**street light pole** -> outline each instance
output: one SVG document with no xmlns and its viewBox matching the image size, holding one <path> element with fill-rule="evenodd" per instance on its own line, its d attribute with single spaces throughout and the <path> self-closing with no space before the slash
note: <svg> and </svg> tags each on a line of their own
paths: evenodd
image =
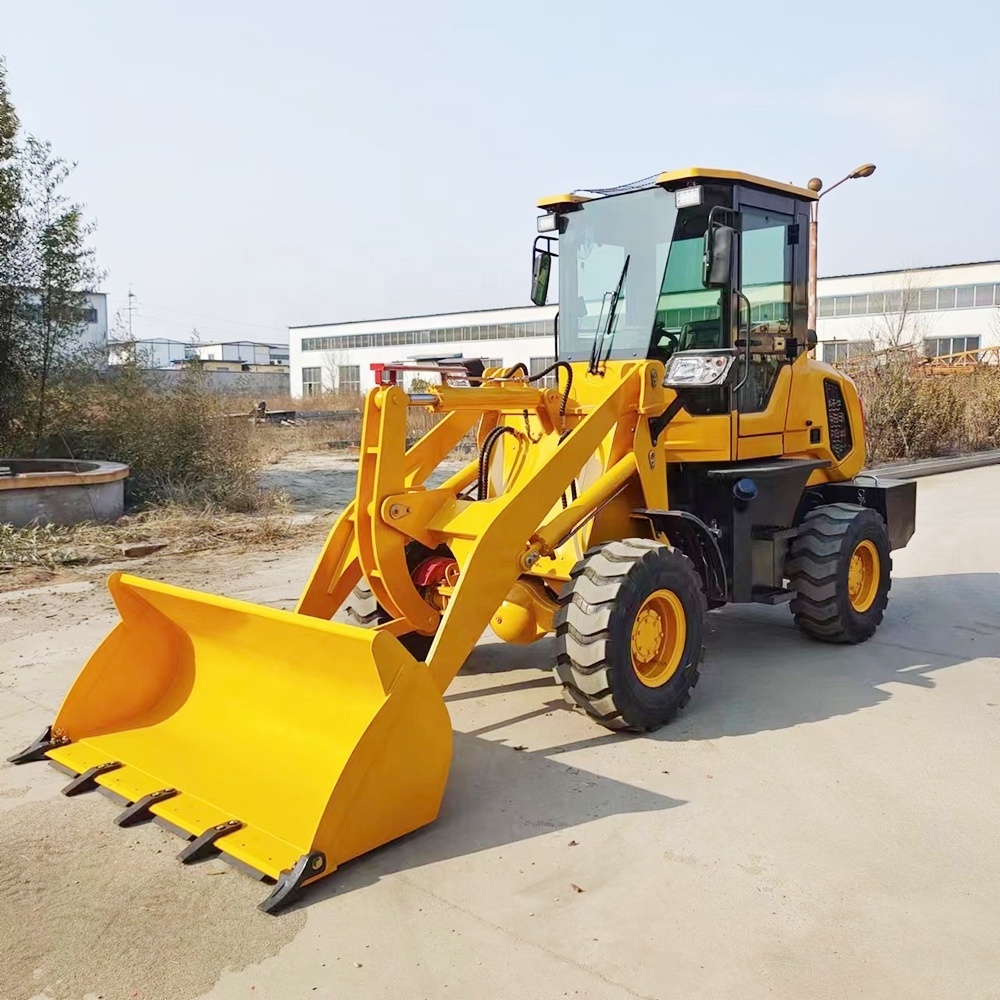
<svg viewBox="0 0 1000 1000">
<path fill-rule="evenodd" d="M 848 180 L 870 176 L 876 169 L 875 165 L 868 163 L 860 166 L 824 191 L 822 181 L 818 178 L 812 178 L 806 186 L 818 195 L 810 204 L 809 238 L 809 265 L 807 311 L 807 330 L 816 331 L 817 311 L 818 255 L 818 214 L 819 202 L 822 197 Z"/>
</svg>

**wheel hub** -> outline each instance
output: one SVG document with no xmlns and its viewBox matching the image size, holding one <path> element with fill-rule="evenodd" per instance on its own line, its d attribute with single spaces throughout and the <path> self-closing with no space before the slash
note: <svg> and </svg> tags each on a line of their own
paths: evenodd
<svg viewBox="0 0 1000 1000">
<path fill-rule="evenodd" d="M 667 682 L 674 674 L 682 661 L 686 640 L 686 620 L 683 606 L 676 594 L 668 590 L 658 590 L 648 596 L 640 607 L 633 623 L 630 646 L 633 670 L 640 682 L 649 687 L 658 687 Z"/>
<path fill-rule="evenodd" d="M 852 554 L 848 570 L 848 595 L 852 608 L 859 613 L 867 611 L 873 604 L 878 592 L 880 576 L 880 559 L 878 551 L 873 542 L 866 539 L 859 543 Z"/>
</svg>

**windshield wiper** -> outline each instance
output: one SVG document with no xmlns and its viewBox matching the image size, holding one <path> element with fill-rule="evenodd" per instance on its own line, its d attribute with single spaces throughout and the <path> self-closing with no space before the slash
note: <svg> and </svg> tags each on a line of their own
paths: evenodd
<svg viewBox="0 0 1000 1000">
<path fill-rule="evenodd" d="M 619 301 L 627 275 L 631 255 L 627 255 L 618 281 L 612 294 L 608 318 L 599 336 L 595 338 L 590 361 L 589 372 L 594 375 L 599 371 L 601 356 L 604 345 L 604 341 L 610 332 L 611 338 L 608 343 L 608 349 L 604 361 L 610 353 L 614 336 L 614 322 Z"/>
</svg>

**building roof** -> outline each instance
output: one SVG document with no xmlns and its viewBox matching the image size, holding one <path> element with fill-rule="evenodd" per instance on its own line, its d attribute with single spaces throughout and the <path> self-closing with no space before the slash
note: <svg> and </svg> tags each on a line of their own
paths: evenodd
<svg viewBox="0 0 1000 1000">
<path fill-rule="evenodd" d="M 202 341 L 195 342 L 190 346 L 203 347 L 226 346 L 256 346 L 272 348 L 284 348 L 288 346 L 287 344 L 246 340 L 242 340 L 224 341 L 220 340 Z"/>
<path fill-rule="evenodd" d="M 863 277 L 869 277 L 887 274 L 903 273 L 915 271 L 932 271 L 956 268 L 995 265 L 1000 265 L 1000 260 L 983 260 L 946 264 L 938 264 L 888 269 L 876 271 L 856 272 L 820 276 L 820 280 L 830 280 L 842 278 Z"/>
<path fill-rule="evenodd" d="M 528 303 L 521 305 L 512 305 L 489 308 L 454 310 L 430 313 L 360 319 L 356 320 L 337 321 L 289 326 L 289 330 L 297 330 L 312 329 L 324 327 L 353 325 L 357 324 L 419 319 L 442 319 L 452 316 L 485 313 L 498 313 L 511 311 L 516 309 L 557 310 L 558 306 L 554 303 L 543 306 L 538 306 Z"/>
</svg>

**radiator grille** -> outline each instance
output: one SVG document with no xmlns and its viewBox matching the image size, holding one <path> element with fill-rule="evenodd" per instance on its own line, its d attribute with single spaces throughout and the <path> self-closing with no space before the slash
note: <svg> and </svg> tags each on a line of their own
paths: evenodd
<svg viewBox="0 0 1000 1000">
<path fill-rule="evenodd" d="M 838 383 L 830 379 L 824 379 L 824 389 L 831 449 L 835 457 L 839 460 L 843 459 L 851 450 L 853 446 L 852 434 L 842 390 Z"/>
</svg>

